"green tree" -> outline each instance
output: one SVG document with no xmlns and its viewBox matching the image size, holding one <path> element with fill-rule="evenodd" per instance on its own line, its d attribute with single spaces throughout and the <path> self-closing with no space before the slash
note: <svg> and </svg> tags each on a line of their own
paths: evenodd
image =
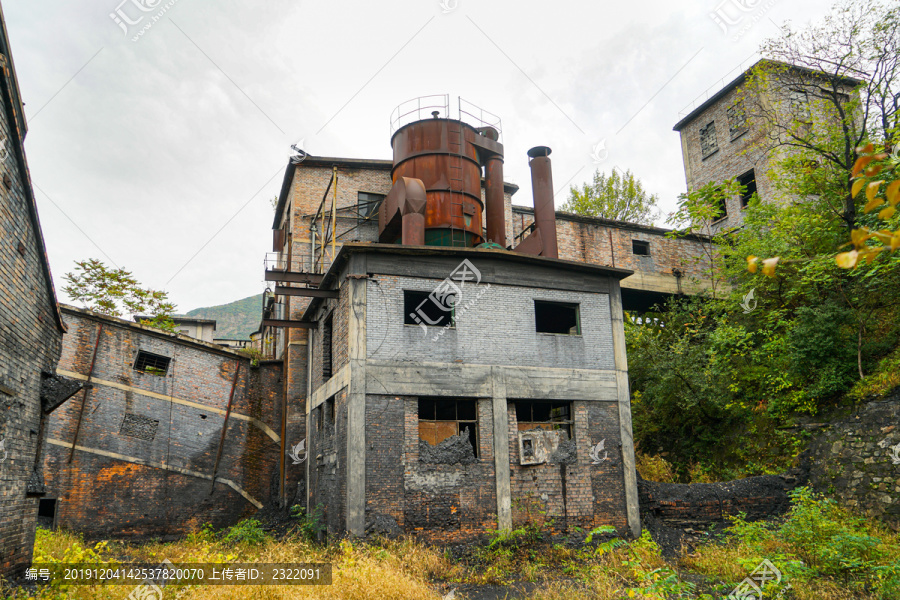
<svg viewBox="0 0 900 600">
<path fill-rule="evenodd" d="M 95 258 L 82 261 L 76 261 L 74 271 L 65 274 L 63 278 L 67 283 L 62 290 L 73 300 L 79 302 L 86 308 L 109 316 L 120 317 L 127 315 L 145 315 L 152 318 L 141 321 L 144 324 L 174 332 L 174 324 L 171 317 L 177 307 L 170 301 L 166 292 L 142 287 L 132 273 L 124 268 L 111 269 Z"/>
<path fill-rule="evenodd" d="M 829 202 L 829 207 L 850 230 L 857 226 L 858 208 L 851 190 L 853 182 L 850 173 L 859 156 L 859 148 L 868 140 L 890 151 L 896 146 L 900 114 L 900 7 L 869 0 L 841 0 L 822 21 L 794 30 L 789 23 L 782 28 L 782 35 L 766 41 L 760 50 L 765 58 L 754 67 L 742 94 L 743 108 L 756 130 L 764 132 L 759 148 L 771 155 L 782 156 L 789 152 L 821 172 L 819 181 L 828 185 L 819 190 Z M 796 190 L 795 195 L 810 193 L 814 190 Z"/>
<path fill-rule="evenodd" d="M 621 173 L 615 168 L 609 176 L 599 170 L 595 171 L 592 183 L 583 185 L 581 191 L 571 186 L 569 200 L 562 206 L 561 210 L 587 216 L 599 217 L 648 225 L 652 224 L 657 213 L 656 208 L 658 196 L 648 193 L 630 170 Z"/>
</svg>

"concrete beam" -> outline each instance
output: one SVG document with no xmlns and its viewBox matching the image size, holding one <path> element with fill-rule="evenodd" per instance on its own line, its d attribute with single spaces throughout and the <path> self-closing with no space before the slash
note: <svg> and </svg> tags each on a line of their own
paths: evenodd
<svg viewBox="0 0 900 600">
<path fill-rule="evenodd" d="M 321 405 L 324 401 L 333 396 L 350 384 L 350 365 L 345 365 L 324 384 L 311 394 L 310 400 L 307 404 L 307 414 L 311 413 L 312 410 Z"/>
<path fill-rule="evenodd" d="M 352 256 L 348 271 L 349 303 L 348 330 L 349 377 L 347 427 L 346 512 L 346 528 L 352 535 L 361 536 L 365 535 L 366 479 L 366 462 L 365 433 L 367 380 L 366 375 L 366 291 L 368 282 L 366 273 L 365 254 L 357 253 Z"/>
<path fill-rule="evenodd" d="M 640 536 L 641 530 L 632 423 L 625 335 L 621 294 L 619 283 L 614 281 L 610 295 L 610 305 L 615 365 L 615 372 L 623 467 L 627 521 L 631 534 L 636 537 Z"/>
<path fill-rule="evenodd" d="M 602 401 L 618 402 L 615 371 L 532 367 L 496 366 L 472 364 L 370 360 L 366 362 L 367 374 L 367 390 L 374 394 L 408 396 L 438 396 L 493 397 L 495 374 L 500 374 L 504 378 L 507 398 Z"/>
<path fill-rule="evenodd" d="M 493 435 L 493 451 L 494 455 L 498 530 L 512 530 L 511 499 L 510 464 L 509 451 L 509 425 L 506 386 L 503 370 L 494 366 L 492 370 L 492 397 Z"/>
</svg>

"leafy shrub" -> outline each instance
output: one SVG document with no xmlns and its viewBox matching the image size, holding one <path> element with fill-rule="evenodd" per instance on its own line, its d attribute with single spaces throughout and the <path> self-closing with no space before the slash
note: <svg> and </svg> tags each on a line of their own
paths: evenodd
<svg viewBox="0 0 900 600">
<path fill-rule="evenodd" d="M 868 534 L 866 523 L 841 509 L 836 502 L 818 495 L 806 488 L 801 488 L 790 493 L 793 504 L 789 517 L 780 530 L 781 537 L 793 545 L 796 551 L 809 566 L 826 575 L 844 575 L 870 569 L 885 558 L 880 548 L 881 540 Z"/>
<path fill-rule="evenodd" d="M 638 452 L 636 454 L 636 467 L 638 472 L 643 479 L 650 481 L 668 483 L 676 482 L 676 474 L 672 464 L 660 455 L 650 455 Z"/>
<path fill-rule="evenodd" d="M 321 503 L 308 513 L 302 505 L 295 505 L 291 507 L 291 514 L 293 518 L 297 520 L 299 530 L 302 536 L 306 539 L 312 541 L 318 540 L 321 535 L 325 530 L 324 517 L 324 506 Z"/>
<path fill-rule="evenodd" d="M 223 541 L 230 544 L 238 544 L 242 543 L 250 545 L 259 545 L 271 540 L 270 536 L 262 529 L 259 521 L 254 519 L 245 519 L 228 529 L 228 533 L 224 536 Z"/>
</svg>

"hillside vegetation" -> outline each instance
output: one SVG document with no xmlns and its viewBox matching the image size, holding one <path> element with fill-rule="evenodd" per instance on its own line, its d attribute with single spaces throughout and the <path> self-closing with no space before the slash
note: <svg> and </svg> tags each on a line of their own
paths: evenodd
<svg viewBox="0 0 900 600">
<path fill-rule="evenodd" d="M 185 316 L 206 319 L 213 319 L 217 321 L 215 337 L 220 338 L 250 340 L 250 334 L 258 329 L 261 319 L 262 293 L 229 303 L 217 306 L 197 308 L 188 312 Z"/>
<path fill-rule="evenodd" d="M 182 600 L 287 598 L 337 600 L 481 600 L 504 598 L 527 598 L 533 600 L 619 600 L 625 598 L 649 600 L 718 600 L 739 589 L 751 594 L 746 579 L 766 565 L 768 575 L 762 583 L 766 597 L 802 600 L 894 600 L 900 596 L 900 540 L 895 533 L 851 514 L 834 503 L 801 490 L 794 494 L 792 511 L 782 523 L 749 523 L 737 517 L 723 533 L 710 535 L 709 541 L 666 557 L 646 532 L 638 539 L 627 543 L 606 526 L 590 532 L 574 530 L 566 537 L 551 537 L 534 522 L 508 533 L 487 532 L 480 543 L 442 550 L 408 539 L 356 541 L 346 540 L 324 545 L 312 541 L 321 524 L 300 516 L 291 533 L 279 540 L 262 529 L 258 521 L 247 520 L 218 533 L 207 526 L 177 542 L 135 545 L 118 542 L 87 543 L 72 533 L 38 530 L 34 566 L 39 569 L 62 563 L 79 563 L 107 567 L 126 562 L 158 564 L 167 559 L 183 568 L 188 563 L 332 563 L 332 585 L 316 586 L 190 586 L 173 583 L 164 588 L 163 597 Z M 112 599 L 141 597 L 134 586 L 66 586 L 59 583 L 41 588 L 0 588 L 0 597 L 21 599 Z"/>
</svg>

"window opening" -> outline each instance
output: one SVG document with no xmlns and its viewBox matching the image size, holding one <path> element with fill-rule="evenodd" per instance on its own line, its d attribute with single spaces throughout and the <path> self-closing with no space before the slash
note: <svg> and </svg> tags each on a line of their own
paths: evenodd
<svg viewBox="0 0 900 600">
<path fill-rule="evenodd" d="M 139 350 L 133 369 L 155 375 L 165 375 L 167 371 L 171 359 L 168 357 Z"/>
<path fill-rule="evenodd" d="M 436 445 L 450 437 L 459 435 L 466 431 L 476 459 L 479 455 L 478 448 L 477 405 L 476 400 L 465 400 L 438 398 L 420 398 L 418 402 L 419 432 L 419 438 L 432 445 Z"/>
<path fill-rule="evenodd" d="M 555 302 L 534 300 L 536 331 L 540 333 L 546 333 L 576 335 L 581 335 L 579 305 L 574 303 Z"/>
</svg>

